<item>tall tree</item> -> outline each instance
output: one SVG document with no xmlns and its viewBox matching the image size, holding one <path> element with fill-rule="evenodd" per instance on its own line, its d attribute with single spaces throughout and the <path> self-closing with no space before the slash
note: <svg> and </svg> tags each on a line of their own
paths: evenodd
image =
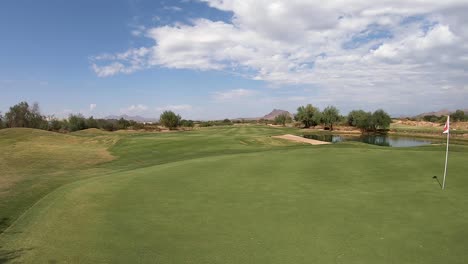
<svg viewBox="0 0 468 264">
<path fill-rule="evenodd" d="M 86 124 L 86 120 L 84 116 L 80 114 L 76 115 L 75 114 L 71 114 L 68 119 L 68 130 L 74 132 L 72 131 L 77 131 L 86 129 L 87 128 Z"/>
<path fill-rule="evenodd" d="M 285 113 L 283 113 L 275 117 L 275 123 L 278 124 L 282 124 L 280 125 L 285 126 L 286 123 L 290 123 L 292 121 L 291 117 L 287 114 Z"/>
<path fill-rule="evenodd" d="M 390 116 L 383 110 L 382 109 L 378 109 L 372 114 L 371 129 L 375 131 L 376 131 L 379 129 L 387 129 L 390 125 L 392 121 Z"/>
<path fill-rule="evenodd" d="M 171 130 L 175 129 L 180 125 L 181 117 L 182 116 L 178 115 L 171 111 L 164 111 L 160 116 L 160 123 Z"/>
<path fill-rule="evenodd" d="M 38 103 L 34 103 L 32 109 L 27 102 L 21 102 L 9 108 L 10 109 L 5 115 L 6 122 L 8 127 L 21 127 L 38 128 L 47 129 L 47 123 L 44 116 L 41 115 Z"/>
<path fill-rule="evenodd" d="M 30 112 L 29 109 L 29 104 L 26 102 L 21 102 L 11 107 L 10 107 L 9 111 L 5 114 L 5 117 L 7 124 L 8 127 L 27 127 L 29 126 L 28 117 Z"/>
<path fill-rule="evenodd" d="M 4 128 L 3 117 L 0 111 L 0 129 Z"/>
<path fill-rule="evenodd" d="M 327 126 L 329 126 L 330 130 L 333 130 L 333 125 L 337 123 L 340 119 L 340 116 L 339 111 L 336 107 L 332 106 L 328 106 L 323 110 L 322 115 L 322 122 Z"/>
<path fill-rule="evenodd" d="M 454 122 L 457 121 L 464 121 L 466 117 L 465 118 L 465 114 L 463 110 L 458 109 L 458 110 L 454 111 L 456 112 L 451 115 L 452 118 L 451 118 Z"/>
<path fill-rule="evenodd" d="M 319 109 L 315 107 L 310 104 L 305 105 L 307 106 L 302 106 L 298 107 L 296 115 L 294 117 L 295 120 L 303 123 L 305 128 L 310 128 L 308 127 L 314 126 L 314 127 L 319 123 L 319 119 L 320 113 Z"/>
</svg>

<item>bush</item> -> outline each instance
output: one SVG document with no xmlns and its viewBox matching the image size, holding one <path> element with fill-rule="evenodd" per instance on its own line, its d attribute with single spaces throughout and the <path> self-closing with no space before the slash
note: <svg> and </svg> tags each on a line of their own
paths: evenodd
<svg viewBox="0 0 468 264">
<path fill-rule="evenodd" d="M 459 110 L 457 110 L 451 115 L 452 119 L 454 122 L 459 121 L 466 121 L 468 117 L 468 116 L 465 116 L 465 114 L 463 110 L 457 109 Z"/>
<path fill-rule="evenodd" d="M 339 121 L 340 120 L 340 116 L 339 111 L 336 107 L 332 106 L 327 106 L 322 113 L 322 122 L 326 125 L 324 126 L 328 126 L 330 130 L 333 130 L 333 125 Z"/>
<path fill-rule="evenodd" d="M 375 113 L 367 112 L 360 110 L 355 110 L 351 111 L 348 115 L 348 124 L 349 124 L 362 130 L 363 131 L 373 131 L 375 132 L 379 130 L 389 129 L 388 128 L 392 120 L 390 116 L 383 110 L 379 109 L 374 112 Z"/>
<path fill-rule="evenodd" d="M 92 118 L 94 117 L 92 116 L 88 118 L 85 123 L 86 123 L 86 127 L 89 128 L 98 128 L 98 121 L 97 123 L 96 119 Z"/>
<path fill-rule="evenodd" d="M 188 128 L 194 127 L 194 122 L 191 120 L 181 120 L 180 124 L 181 124 L 182 127 L 190 127 Z"/>
<path fill-rule="evenodd" d="M 32 109 L 27 102 L 21 102 L 11 107 L 10 107 L 9 111 L 5 114 L 6 124 L 9 127 L 24 127 L 42 129 L 47 129 L 48 125 L 47 121 L 46 121 L 44 116 L 41 115 L 38 103 L 34 103 Z"/>
<path fill-rule="evenodd" d="M 0 111 L 0 129 L 4 128 L 4 124 L 3 117 Z"/>
<path fill-rule="evenodd" d="M 425 115 L 424 117 L 423 115 L 423 120 L 429 122 L 437 122 L 439 119 L 439 117 L 434 115 Z"/>
<path fill-rule="evenodd" d="M 376 110 L 372 115 L 372 123 L 371 121 L 372 126 L 371 129 L 373 129 L 375 131 L 379 130 L 388 129 L 392 121 L 391 118 L 384 110 L 380 109 L 378 110 Z"/>
<path fill-rule="evenodd" d="M 77 115 L 71 114 L 68 119 L 68 130 L 71 132 L 76 131 L 83 130 L 87 128 L 86 123 L 86 119 L 80 114 Z"/>
<path fill-rule="evenodd" d="M 118 130 L 118 125 L 116 121 L 114 120 L 110 120 L 100 119 L 99 121 L 98 119 L 99 128 L 103 129 L 110 132 Z"/>
<path fill-rule="evenodd" d="M 286 123 L 290 123 L 292 122 L 292 118 L 287 114 L 285 113 L 283 113 L 275 117 L 275 124 L 279 124 L 280 125 L 285 126 Z"/>
<path fill-rule="evenodd" d="M 123 118 L 120 118 L 117 122 L 117 128 L 120 129 L 126 129 L 131 126 L 131 125 L 130 121 L 127 120 Z"/>
<path fill-rule="evenodd" d="M 294 117 L 295 120 L 303 123 L 305 128 L 308 128 L 312 126 L 314 127 L 318 124 L 320 123 L 320 112 L 318 108 L 314 107 L 310 104 L 305 105 L 307 106 L 301 106 L 297 109 L 297 113 Z"/>
<path fill-rule="evenodd" d="M 62 121 L 59 120 L 55 118 L 52 118 L 49 122 L 48 130 L 51 131 L 58 131 L 66 129 L 66 124 Z"/>
<path fill-rule="evenodd" d="M 180 115 L 176 115 L 174 112 L 170 111 L 164 111 L 160 116 L 160 123 L 171 130 L 176 129 L 180 124 L 181 119 Z"/>
</svg>

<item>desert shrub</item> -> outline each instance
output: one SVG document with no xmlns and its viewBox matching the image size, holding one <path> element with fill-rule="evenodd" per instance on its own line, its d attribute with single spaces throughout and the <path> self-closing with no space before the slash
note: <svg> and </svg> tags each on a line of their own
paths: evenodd
<svg viewBox="0 0 468 264">
<path fill-rule="evenodd" d="M 181 119 L 180 115 L 178 115 L 171 111 L 164 111 L 160 116 L 160 123 L 171 130 L 176 129 L 180 124 Z"/>
</svg>

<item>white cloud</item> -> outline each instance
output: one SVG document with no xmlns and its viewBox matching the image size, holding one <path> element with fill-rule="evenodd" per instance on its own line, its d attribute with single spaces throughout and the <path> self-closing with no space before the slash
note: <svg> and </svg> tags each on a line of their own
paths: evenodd
<svg viewBox="0 0 468 264">
<path fill-rule="evenodd" d="M 180 105 L 168 105 L 160 107 L 157 107 L 156 110 L 157 111 L 159 112 L 168 110 L 177 111 L 187 111 L 192 110 L 192 106 L 187 104 L 182 104 Z"/>
<path fill-rule="evenodd" d="M 94 72 L 100 77 L 108 77 L 120 73 L 128 74 L 146 68 L 148 65 L 148 61 L 147 57 L 150 52 L 150 48 L 142 47 L 141 48 L 131 49 L 125 52 L 112 55 L 113 54 L 105 54 L 97 56 L 91 57 L 90 60 L 92 62 L 91 66 Z M 110 63 L 106 65 L 101 65 L 97 62 L 102 62 L 102 61 Z"/>
<path fill-rule="evenodd" d="M 134 28 L 131 30 L 131 34 L 136 37 L 140 36 L 144 34 L 146 30 L 146 27 L 142 25 L 137 25 L 132 27 Z"/>
<path fill-rule="evenodd" d="M 166 10 L 177 12 L 183 11 L 181 10 L 183 9 L 177 6 L 164 6 L 163 9 Z"/>
<path fill-rule="evenodd" d="M 132 105 L 126 108 L 119 109 L 122 114 L 126 114 L 130 115 L 135 114 L 140 114 L 144 113 L 149 109 L 148 106 L 142 104 L 138 104 L 136 105 Z"/>
<path fill-rule="evenodd" d="M 264 0 L 201 0 L 212 7 L 233 13 L 231 23 L 196 18 L 191 24 L 174 24 L 146 29 L 146 36 L 156 41 L 154 46 L 135 49 L 119 54 L 95 57 L 92 61 L 92 67 L 98 76 L 105 77 L 120 73 L 128 73 L 151 67 L 161 67 L 185 69 L 230 71 L 255 80 L 262 80 L 277 86 L 296 84 L 312 84 L 320 92 L 318 100 L 333 98 L 336 102 L 345 101 L 357 102 L 368 100 L 378 105 L 397 97 L 404 102 L 424 101 L 437 96 L 439 100 L 450 103 L 449 97 L 458 92 L 458 98 L 467 97 L 466 91 L 462 89 L 451 90 L 451 94 L 439 94 L 443 85 L 461 87 L 468 82 L 467 68 L 468 40 L 468 4 L 467 0 L 389 1 L 373 1 L 369 0 L 353 1 L 332 0 L 328 1 L 308 0 L 274 1 Z M 222 100 L 243 96 L 243 89 L 216 93 L 212 97 Z M 397 109 L 402 106 L 388 105 Z"/>
<path fill-rule="evenodd" d="M 94 111 L 94 110 L 97 106 L 97 104 L 90 104 L 89 106 L 89 110 L 90 112 Z"/>
<path fill-rule="evenodd" d="M 234 90 L 222 91 L 216 92 L 212 94 L 214 99 L 216 100 L 223 101 L 236 99 L 248 97 L 253 95 L 257 93 L 253 90 L 239 89 L 232 89 Z"/>
</svg>

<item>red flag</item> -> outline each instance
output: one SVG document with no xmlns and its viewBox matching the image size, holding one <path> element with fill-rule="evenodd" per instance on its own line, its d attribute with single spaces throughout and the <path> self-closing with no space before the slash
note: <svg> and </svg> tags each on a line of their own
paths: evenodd
<svg viewBox="0 0 468 264">
<path fill-rule="evenodd" d="M 447 120 L 443 130 L 443 133 L 449 133 L 449 116 L 447 116 Z"/>
</svg>

